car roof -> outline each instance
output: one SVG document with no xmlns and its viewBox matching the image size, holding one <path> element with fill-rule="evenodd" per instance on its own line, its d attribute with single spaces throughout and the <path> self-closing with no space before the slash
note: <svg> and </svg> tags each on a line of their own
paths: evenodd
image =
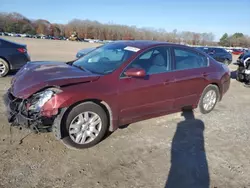
<svg viewBox="0 0 250 188">
<path fill-rule="evenodd" d="M 176 46 L 183 46 L 185 45 L 181 45 L 167 42 L 158 41 L 148 40 L 117 40 L 119 41 L 114 41 L 111 43 L 116 43 L 120 44 L 118 43 L 124 44 L 130 46 L 136 47 L 137 48 L 144 49 L 152 46 L 163 45 L 165 44 L 168 45 L 170 44 Z"/>
</svg>

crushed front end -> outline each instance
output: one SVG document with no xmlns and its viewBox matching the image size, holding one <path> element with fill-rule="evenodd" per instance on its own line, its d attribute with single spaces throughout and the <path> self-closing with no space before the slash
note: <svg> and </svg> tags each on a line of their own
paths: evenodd
<svg viewBox="0 0 250 188">
<path fill-rule="evenodd" d="M 51 114 L 43 114 L 42 109 L 43 105 L 49 100 L 51 99 L 54 94 L 59 91 L 53 90 L 47 90 L 37 93 L 26 99 L 17 98 L 8 90 L 6 94 L 5 94 L 3 98 L 8 118 L 8 122 L 11 123 L 11 126 L 17 126 L 30 129 L 35 132 L 50 132 L 52 129 L 52 125 L 57 114 L 58 114 L 58 109 L 54 110 Z"/>
</svg>

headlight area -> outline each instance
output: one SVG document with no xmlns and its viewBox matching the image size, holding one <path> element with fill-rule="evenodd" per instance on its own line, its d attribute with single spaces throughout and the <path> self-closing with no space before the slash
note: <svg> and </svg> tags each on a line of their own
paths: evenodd
<svg viewBox="0 0 250 188">
<path fill-rule="evenodd" d="M 29 111 L 37 113 L 40 112 L 40 111 L 44 104 L 48 101 L 53 97 L 54 93 L 52 90 L 45 90 L 45 91 L 38 93 L 34 94 L 31 98 L 29 102 L 28 100 L 28 106 L 27 106 Z"/>
<path fill-rule="evenodd" d="M 47 102 L 53 97 L 57 94 L 62 92 L 63 91 L 57 88 L 50 88 L 34 94 L 28 99 L 27 100 L 27 106 L 26 106 L 29 113 L 34 113 L 34 114 L 38 113 L 40 114 L 43 107 L 46 102 Z M 50 116 L 49 114 L 48 116 Z"/>
<path fill-rule="evenodd" d="M 46 116 L 42 113 L 42 109 L 45 104 L 57 94 L 63 91 L 57 88 L 49 88 L 34 94 L 30 97 L 27 99 L 23 100 L 19 107 L 19 109 L 15 117 L 14 118 L 16 123 L 20 125 L 25 124 L 27 128 L 31 128 L 33 130 L 37 132 L 44 132 L 51 131 L 51 126 L 53 123 L 54 119 L 58 112 L 58 110 L 51 112 L 50 116 Z"/>
</svg>

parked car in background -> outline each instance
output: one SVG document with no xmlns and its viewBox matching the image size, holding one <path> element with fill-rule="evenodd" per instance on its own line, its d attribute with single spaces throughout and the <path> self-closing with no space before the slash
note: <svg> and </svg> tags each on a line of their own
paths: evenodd
<svg viewBox="0 0 250 188">
<path fill-rule="evenodd" d="M 249 53 L 250 51 L 249 49 L 245 49 L 244 48 L 243 53 Z"/>
<path fill-rule="evenodd" d="M 244 51 L 240 49 L 233 49 L 232 54 L 235 55 L 240 55 L 244 53 Z"/>
<path fill-rule="evenodd" d="M 23 44 L 16 43 L 0 38 L 0 77 L 3 77 L 7 75 L 10 71 L 19 69 L 29 61 L 30 61 L 30 57 L 27 51 L 27 46 Z"/>
<path fill-rule="evenodd" d="M 59 39 L 62 40 L 66 40 L 68 38 L 61 36 L 59 36 Z"/>
<path fill-rule="evenodd" d="M 206 53 L 212 57 L 216 60 L 223 63 L 227 65 L 231 64 L 232 60 L 232 54 L 228 52 L 223 48 L 209 47 L 198 47 L 196 48 Z"/>
<path fill-rule="evenodd" d="M 86 48 L 81 50 L 77 52 L 76 57 L 76 58 L 80 58 L 90 52 L 96 49 L 98 47 L 93 47 L 89 48 Z"/>
<path fill-rule="evenodd" d="M 225 49 L 227 52 L 232 53 L 234 51 L 231 49 Z"/>
<path fill-rule="evenodd" d="M 4 98 L 8 113 L 9 121 L 16 125 L 24 125 L 34 130 L 52 130 L 57 138 L 64 140 L 66 144 L 76 148 L 85 148 L 90 147 L 100 142 L 108 131 L 114 131 L 120 126 L 142 120 L 180 111 L 187 108 L 198 108 L 202 113 L 207 114 L 213 110 L 217 102 L 221 100 L 229 88 L 230 84 L 230 69 L 225 65 L 218 62 L 203 52 L 187 46 L 155 41 L 138 41 L 118 41 L 104 45 L 76 60 L 65 64 L 57 62 L 29 62 L 17 73 L 11 82 L 11 86 Z"/>
</svg>

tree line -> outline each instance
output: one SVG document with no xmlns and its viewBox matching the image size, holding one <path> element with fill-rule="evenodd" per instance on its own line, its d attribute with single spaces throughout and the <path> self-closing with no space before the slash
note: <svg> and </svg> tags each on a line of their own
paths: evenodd
<svg viewBox="0 0 250 188">
<path fill-rule="evenodd" d="M 86 38 L 90 39 L 109 40 L 126 40 L 130 39 L 147 40 L 157 40 L 170 42 L 177 43 L 181 43 L 195 45 L 218 45 L 214 41 L 215 37 L 213 33 L 205 33 L 207 32 L 202 33 L 187 31 L 177 31 L 176 29 L 170 32 L 166 31 L 165 29 L 143 28 L 139 28 L 135 26 L 130 26 L 108 23 L 101 23 L 97 21 L 74 19 L 65 24 L 50 23 L 49 21 L 41 19 L 35 20 L 31 20 L 20 14 L 15 12 L 11 13 L 0 13 L 0 32 L 5 32 L 24 33 L 28 34 L 37 35 L 44 34 L 42 35 L 60 36 L 69 37 L 73 32 L 77 32 L 79 38 L 83 39 Z M 233 45 L 239 44 L 246 45 L 238 41 L 242 39 L 237 38 L 237 42 L 233 41 L 228 44 Z M 220 44 L 225 44 L 226 39 L 220 40 Z"/>
<path fill-rule="evenodd" d="M 219 43 L 220 45 L 228 47 L 233 46 L 250 47 L 250 37 L 245 35 L 242 33 L 235 33 L 232 35 L 228 35 L 226 32 L 221 38 Z"/>
</svg>

